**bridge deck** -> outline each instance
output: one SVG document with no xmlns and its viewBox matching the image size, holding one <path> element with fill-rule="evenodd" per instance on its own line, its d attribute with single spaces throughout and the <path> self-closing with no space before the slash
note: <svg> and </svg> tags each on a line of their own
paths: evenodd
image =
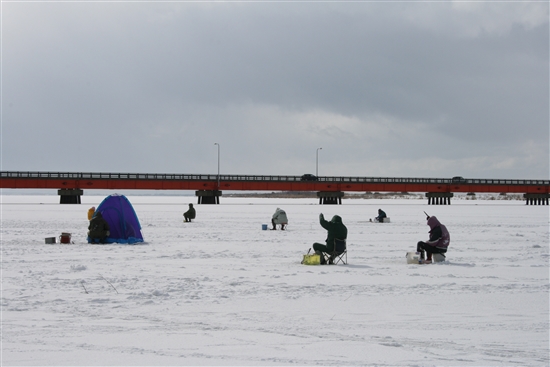
<svg viewBox="0 0 550 367">
<path fill-rule="evenodd" d="M 550 194 L 550 180 L 494 179 L 462 179 L 458 180 L 439 178 L 402 178 L 380 177 L 319 177 L 314 181 L 302 181 L 301 176 L 237 175 L 219 175 L 183 174 L 102 173 L 43 172 L 2 171 L 0 175 L 0 188 L 29 189 L 80 189 L 84 190 L 103 189 L 170 190 L 218 190 L 241 191 L 299 191 L 338 192 L 342 191 L 357 192 L 442 192 L 514 193 Z"/>
</svg>

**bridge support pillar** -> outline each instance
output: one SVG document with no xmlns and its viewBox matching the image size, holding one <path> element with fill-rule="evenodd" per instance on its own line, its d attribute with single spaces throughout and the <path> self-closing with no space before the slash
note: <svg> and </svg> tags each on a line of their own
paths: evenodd
<svg viewBox="0 0 550 367">
<path fill-rule="evenodd" d="M 195 194 L 198 198 L 198 204 L 219 204 L 219 197 L 222 196 L 222 192 L 218 190 L 199 190 L 195 192 Z"/>
<path fill-rule="evenodd" d="M 428 205 L 450 205 L 451 203 L 451 198 L 455 195 L 452 193 L 444 192 L 430 193 L 430 192 L 425 194 L 428 199 Z"/>
<path fill-rule="evenodd" d="M 60 204 L 81 204 L 81 195 L 83 195 L 83 190 L 79 189 L 60 189 L 58 190 L 58 194 L 60 197 Z"/>
<path fill-rule="evenodd" d="M 534 193 L 530 194 L 528 193 L 523 195 L 526 200 L 526 205 L 549 205 L 549 202 L 550 194 L 542 194 Z"/>
<path fill-rule="evenodd" d="M 342 204 L 342 197 L 344 197 L 344 192 L 317 192 L 317 195 L 319 199 L 319 204 Z"/>
</svg>

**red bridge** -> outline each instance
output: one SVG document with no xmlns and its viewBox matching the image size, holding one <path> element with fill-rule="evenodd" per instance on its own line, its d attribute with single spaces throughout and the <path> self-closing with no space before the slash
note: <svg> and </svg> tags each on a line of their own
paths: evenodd
<svg viewBox="0 0 550 367">
<path fill-rule="evenodd" d="M 523 193 L 527 204 L 548 205 L 550 194 L 550 180 L 498 179 L 466 179 L 461 177 L 447 178 L 395 178 L 373 177 L 317 177 L 309 175 L 299 176 L 237 175 L 167 174 L 113 173 L 32 172 L 0 171 L 0 188 L 27 189 L 57 189 L 60 196 L 60 203 L 78 203 L 85 190 L 102 189 L 117 190 L 121 189 L 138 190 L 195 190 L 200 204 L 217 204 L 223 190 L 240 191 L 316 191 L 321 204 L 340 204 L 345 192 L 425 192 L 429 204 L 449 204 L 453 193 Z"/>
</svg>

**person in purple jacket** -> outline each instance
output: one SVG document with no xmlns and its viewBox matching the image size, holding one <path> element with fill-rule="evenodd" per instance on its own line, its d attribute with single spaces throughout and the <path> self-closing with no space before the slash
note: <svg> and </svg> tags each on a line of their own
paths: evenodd
<svg viewBox="0 0 550 367">
<path fill-rule="evenodd" d="M 450 243 L 450 235 L 445 225 L 441 224 L 438 219 L 434 216 L 427 216 L 427 223 L 430 228 L 429 234 L 430 234 L 429 240 L 425 242 L 421 241 L 417 243 L 417 252 L 420 252 L 420 258 L 422 263 L 432 263 L 432 254 L 435 253 L 445 254 L 447 250 Z M 427 258 L 425 259 L 424 251 L 427 253 Z"/>
</svg>

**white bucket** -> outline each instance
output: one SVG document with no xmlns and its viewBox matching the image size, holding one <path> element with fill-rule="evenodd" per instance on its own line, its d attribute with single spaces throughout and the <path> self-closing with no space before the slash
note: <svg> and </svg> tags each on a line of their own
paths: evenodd
<svg viewBox="0 0 550 367">
<path fill-rule="evenodd" d="M 443 262 L 447 259 L 446 258 L 444 254 L 435 253 L 431 255 L 434 262 Z"/>
<path fill-rule="evenodd" d="M 420 260 L 420 254 L 415 252 L 407 252 L 406 254 L 407 264 L 419 264 Z"/>
</svg>

